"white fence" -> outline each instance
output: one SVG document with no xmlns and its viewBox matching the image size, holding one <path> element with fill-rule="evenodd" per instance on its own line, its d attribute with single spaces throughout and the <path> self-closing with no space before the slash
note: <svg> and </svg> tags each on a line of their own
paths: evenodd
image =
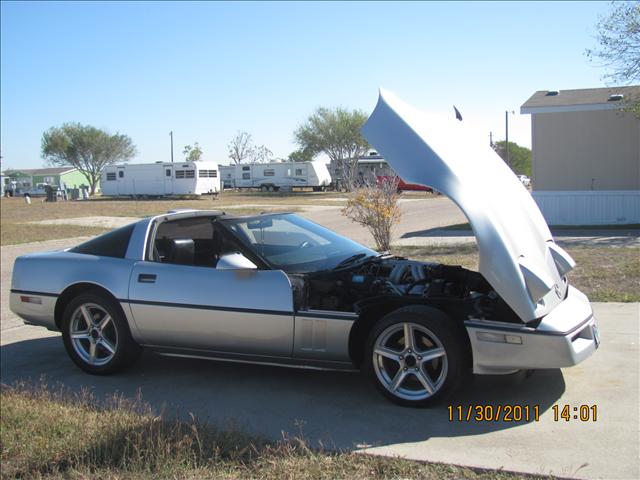
<svg viewBox="0 0 640 480">
<path fill-rule="evenodd" d="M 640 224 L 640 190 L 612 190 L 610 191 L 534 191 L 533 196 L 549 225 L 587 225 Z"/>
</svg>

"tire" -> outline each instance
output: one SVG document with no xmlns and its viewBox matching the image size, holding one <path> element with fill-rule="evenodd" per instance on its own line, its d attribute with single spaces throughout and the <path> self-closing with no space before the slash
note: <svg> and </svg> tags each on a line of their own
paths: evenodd
<svg viewBox="0 0 640 480">
<path fill-rule="evenodd" d="M 266 193 L 268 191 L 268 187 L 266 185 L 262 185 L 260 188 L 261 192 Z"/>
<path fill-rule="evenodd" d="M 100 292 L 79 293 L 65 308 L 62 323 L 62 330 L 64 346 L 71 360 L 80 368 L 89 374 L 105 375 L 121 371 L 135 362 L 141 351 L 141 347 L 135 343 L 131 335 L 128 324 L 120 306 L 110 298 Z M 86 320 L 89 315 L 93 320 Z"/>
<path fill-rule="evenodd" d="M 425 407 L 436 403 L 449 395 L 458 387 L 468 370 L 466 349 L 461 332 L 444 313 L 434 308 L 423 306 L 410 306 L 393 311 L 378 321 L 370 332 L 365 348 L 365 355 L 363 366 L 364 373 L 382 394 L 396 404 L 412 407 Z M 407 330 L 412 333 L 413 345 L 405 346 Z M 424 357 L 431 356 L 431 360 Z"/>
<path fill-rule="evenodd" d="M 268 186 L 268 191 L 270 192 L 274 192 L 275 190 L 274 186 Z"/>
</svg>

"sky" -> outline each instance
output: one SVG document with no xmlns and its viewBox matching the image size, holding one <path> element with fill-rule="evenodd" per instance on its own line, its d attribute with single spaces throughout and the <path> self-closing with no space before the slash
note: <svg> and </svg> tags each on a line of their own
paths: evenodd
<svg viewBox="0 0 640 480">
<path fill-rule="evenodd" d="M 609 11 L 610 2 L 392 2 L 317 3 L 271 2 L 123 2 L 109 3 L 1 2 L 0 91 L 0 144 L 3 168 L 35 168 L 45 165 L 39 150 L 43 131 L 66 122 L 78 122 L 129 135 L 137 147 L 135 162 L 170 161 L 170 131 L 174 132 L 175 159 L 181 161 L 183 146 L 199 142 L 205 160 L 229 164 L 227 145 L 238 131 L 248 131 L 256 144 L 263 144 L 280 158 L 296 149 L 293 132 L 317 107 L 343 107 L 372 112 L 380 85 L 421 110 L 450 112 L 454 103 L 464 116 L 469 115 L 497 140 L 505 138 L 505 111 L 509 111 L 509 140 L 531 147 L 530 116 L 519 114 L 519 108 L 536 90 L 603 87 L 605 70 L 587 60 L 584 49 L 595 46 L 594 31 L 598 16 Z"/>
</svg>

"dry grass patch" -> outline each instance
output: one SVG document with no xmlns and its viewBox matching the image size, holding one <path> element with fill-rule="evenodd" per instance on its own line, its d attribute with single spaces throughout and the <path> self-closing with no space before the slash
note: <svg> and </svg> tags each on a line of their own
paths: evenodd
<svg viewBox="0 0 640 480">
<path fill-rule="evenodd" d="M 611 247 L 603 246 L 601 247 L 566 247 L 567 252 L 575 259 L 577 266 L 569 275 L 569 282 L 588 296 L 591 301 L 606 302 L 640 302 L 640 247 Z M 478 267 L 478 257 L 476 245 L 471 245 L 436 246 L 428 247 L 392 247 L 394 254 L 416 259 L 432 261 L 462 266 L 476 271 Z"/>
<path fill-rule="evenodd" d="M 99 405 L 89 394 L 71 394 L 60 390 L 53 392 L 42 385 L 36 387 L 20 385 L 16 387 L 3 386 L 0 393 L 1 429 L 0 457 L 2 464 L 1 478 L 95 479 L 150 478 L 210 479 L 216 478 L 237 479 L 243 478 L 279 479 L 368 479 L 397 478 L 494 480 L 520 478 L 548 478 L 518 475 L 501 471 L 476 470 L 448 465 L 423 463 L 399 459 L 342 452 L 330 452 L 311 449 L 303 440 L 297 438 L 285 439 L 279 442 L 270 442 L 235 431 L 224 432 L 196 422 L 194 418 L 186 422 L 168 419 L 154 414 L 141 400 L 129 401 L 115 397 Z"/>
<path fill-rule="evenodd" d="M 45 220 L 108 216 L 119 217 L 143 217 L 160 214 L 172 209 L 187 208 L 208 210 L 217 209 L 224 210 L 225 205 L 231 205 L 230 200 L 225 203 L 207 196 L 196 199 L 130 200 L 93 199 L 88 201 L 75 201 L 48 203 L 39 198 L 34 198 L 31 205 L 26 204 L 23 198 L 0 198 L 1 245 L 6 245 L 80 236 L 101 234 L 109 229 L 66 224 L 42 225 L 30 223 Z M 264 210 L 283 211 L 284 207 L 280 208 L 275 204 L 271 207 L 254 207 L 229 209 L 229 213 L 236 215 L 256 214 Z M 241 203 L 249 204 L 245 197 L 240 197 Z M 295 211 L 295 208 L 287 208 L 286 211 Z"/>
<path fill-rule="evenodd" d="M 4 246 L 38 241 L 67 238 L 82 236 L 93 236 L 103 233 L 109 229 L 94 227 L 89 227 L 74 225 L 45 225 L 17 223 L 3 223 L 0 236 L 0 244 Z"/>
</svg>

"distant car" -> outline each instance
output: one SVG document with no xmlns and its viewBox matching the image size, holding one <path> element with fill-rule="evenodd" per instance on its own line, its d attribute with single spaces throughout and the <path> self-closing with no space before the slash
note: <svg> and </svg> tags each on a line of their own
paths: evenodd
<svg viewBox="0 0 640 480">
<path fill-rule="evenodd" d="M 531 180 L 528 176 L 524 175 L 519 175 L 517 176 L 521 183 L 526 187 L 530 187 L 531 185 Z"/>
<path fill-rule="evenodd" d="M 56 185 L 51 185 L 51 186 L 46 183 L 39 183 L 34 187 L 26 190 L 22 190 L 20 193 L 24 196 L 34 197 L 47 196 L 47 187 L 54 189 L 57 197 L 62 195 L 60 188 Z"/>
<path fill-rule="evenodd" d="M 406 106 L 383 92 L 378 103 L 362 132 L 399 174 L 432 186 L 451 198 L 466 215 L 476 236 L 479 255 L 479 272 L 435 262 L 414 261 L 374 251 L 295 214 L 280 213 L 238 217 L 215 211 L 178 211 L 147 218 L 63 251 L 24 255 L 15 259 L 9 307 L 27 323 L 61 331 L 66 352 L 77 366 L 92 374 L 110 374 L 133 364 L 143 346 L 165 355 L 310 368 L 361 369 L 384 396 L 401 405 L 426 406 L 454 390 L 471 370 L 477 374 L 507 374 L 522 369 L 563 368 L 582 362 L 599 346 L 598 330 L 588 298 L 569 284 L 566 275 L 576 264 L 555 242 L 534 200 L 519 184 L 514 174 L 480 136 L 467 138 L 456 118 L 423 125 L 404 117 Z M 438 130 L 448 125 L 449 137 Z M 453 146 L 442 138 L 455 138 Z"/>
<path fill-rule="evenodd" d="M 433 192 L 433 189 L 431 187 L 422 185 L 406 183 L 400 177 L 382 176 L 377 176 L 376 179 L 378 184 L 385 181 L 391 181 L 395 178 L 397 185 L 397 189 L 400 193 L 400 191 L 416 191 Z"/>
</svg>

